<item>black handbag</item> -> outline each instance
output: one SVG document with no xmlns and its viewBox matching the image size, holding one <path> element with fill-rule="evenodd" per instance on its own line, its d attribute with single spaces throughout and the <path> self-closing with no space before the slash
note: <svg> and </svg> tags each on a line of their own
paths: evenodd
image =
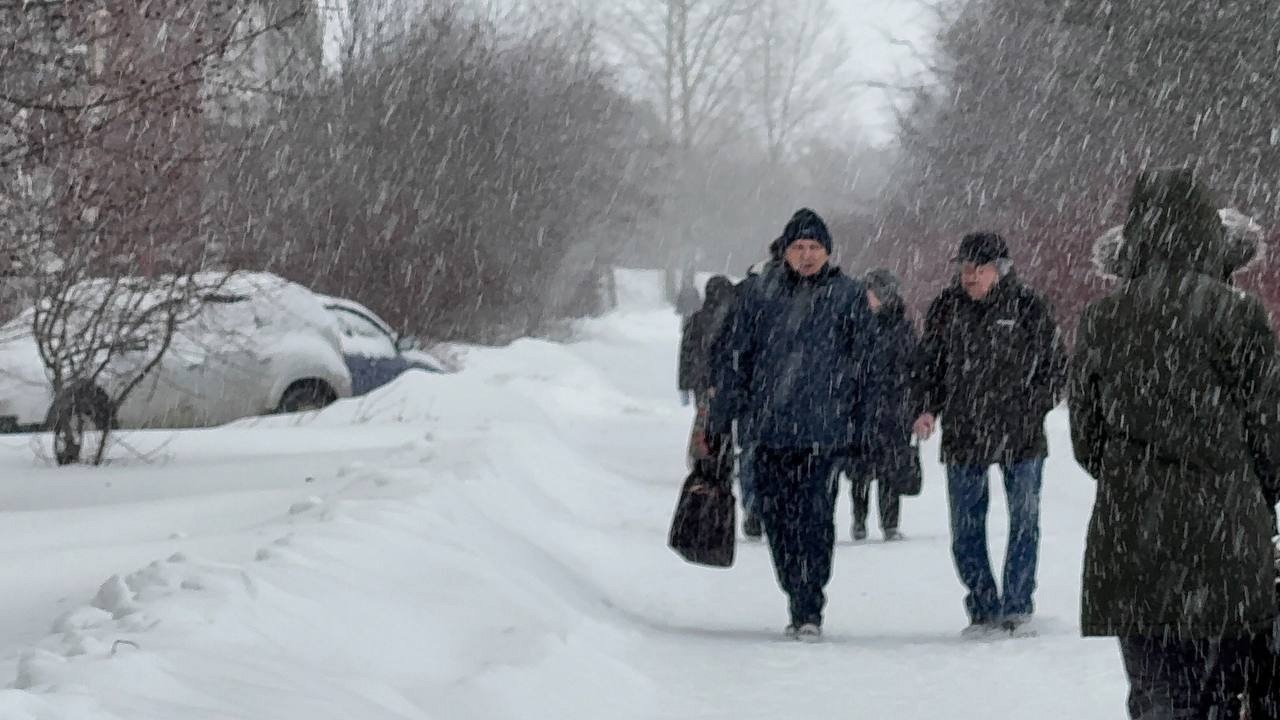
<svg viewBox="0 0 1280 720">
<path fill-rule="evenodd" d="M 923 474 L 918 443 L 913 440 L 908 451 L 903 454 L 904 458 L 898 476 L 899 480 L 898 489 L 900 495 L 907 496 L 917 496 L 922 492 Z"/>
<path fill-rule="evenodd" d="M 736 540 L 736 501 L 730 485 L 706 470 L 709 463 L 699 462 L 684 482 L 669 531 L 668 545 L 687 562 L 711 567 L 728 568 L 734 563 Z"/>
</svg>

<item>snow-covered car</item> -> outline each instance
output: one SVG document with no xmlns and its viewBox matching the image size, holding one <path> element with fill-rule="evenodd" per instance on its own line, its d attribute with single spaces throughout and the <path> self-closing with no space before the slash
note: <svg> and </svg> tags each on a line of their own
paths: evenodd
<svg viewBox="0 0 1280 720">
<path fill-rule="evenodd" d="M 421 347 L 419 342 L 415 337 L 398 335 L 390 326 L 368 308 L 352 300 L 325 296 L 320 298 L 340 328 L 343 355 L 352 378 L 353 395 L 362 395 L 390 382 L 407 370 L 418 369 L 434 373 L 447 372 L 446 365 Z"/>
<path fill-rule="evenodd" d="M 213 426 L 251 415 L 315 409 L 352 394 L 351 377 L 344 360 L 339 326 L 317 295 L 299 285 L 267 273 L 235 273 L 218 281 L 215 288 L 193 300 L 195 310 L 177 325 L 170 344 L 149 371 L 143 370 L 145 349 L 127 350 L 111 361 L 111 371 L 96 375 L 93 386 L 74 385 L 77 412 L 88 412 L 96 424 L 104 417 L 116 428 L 172 428 Z M 32 330 L 34 309 L 29 309 L 0 328 L 0 432 L 37 431 L 52 426 L 57 403 Z M 117 408 L 111 403 L 125 386 L 141 377 Z"/>
</svg>

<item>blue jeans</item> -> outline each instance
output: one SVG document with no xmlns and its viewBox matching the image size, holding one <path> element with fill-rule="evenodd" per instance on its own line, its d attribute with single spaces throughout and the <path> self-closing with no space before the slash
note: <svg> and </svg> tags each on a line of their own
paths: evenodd
<svg viewBox="0 0 1280 720">
<path fill-rule="evenodd" d="M 951 465 L 947 469 L 952 538 L 952 552 L 960 579 L 969 591 L 965 601 L 971 621 L 982 623 L 998 622 L 1004 616 L 1032 614 L 1034 607 L 1032 597 L 1035 589 L 1040 531 L 1039 512 L 1044 459 L 1038 458 L 1000 466 L 1009 506 L 1010 532 L 1003 574 L 1003 597 L 997 588 L 989 558 L 986 528 L 989 500 L 988 467 Z"/>
</svg>

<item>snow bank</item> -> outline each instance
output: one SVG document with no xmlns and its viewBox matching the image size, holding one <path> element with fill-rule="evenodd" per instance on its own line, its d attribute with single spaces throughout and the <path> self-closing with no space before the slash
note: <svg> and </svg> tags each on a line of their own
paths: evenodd
<svg viewBox="0 0 1280 720">
<path fill-rule="evenodd" d="M 337 471 L 344 483 L 331 493 L 300 496 L 257 530 L 260 544 L 240 562 L 216 562 L 185 553 L 167 555 L 132 573 L 108 577 L 89 602 L 60 616 L 48 637 L 22 655 L 10 689 L 0 693 L 0 717 L 53 719 L 210 717 L 277 718 L 561 717 L 586 711 L 597 717 L 651 717 L 656 687 L 617 658 L 629 632 L 614 621 L 614 600 L 592 579 L 616 520 L 600 510 L 625 501 L 626 481 L 564 442 L 564 424 L 643 410 L 612 384 L 610 376 L 563 346 L 528 339 L 503 350 L 470 350 L 463 373 L 446 376 L 414 371 L 366 398 L 346 401 L 304 418 L 261 418 L 202 433 L 199 447 L 227 440 L 250 453 L 290 450 L 270 440 L 292 432 L 296 442 L 339 443 L 338 435 L 382 434 L 389 425 L 414 427 L 418 437 L 376 463 L 353 463 Z M 192 447 L 177 451 L 179 459 L 200 454 Z"/>
<path fill-rule="evenodd" d="M 1077 622 L 1083 536 L 1094 488 L 1071 459 L 1064 413 L 1049 417 L 1051 458 L 1045 484 L 1037 639 L 977 644 L 960 640 L 963 594 L 951 563 L 944 480 L 934 440 L 926 451 L 924 491 L 903 504 L 904 543 L 845 543 L 850 513 L 844 500 L 823 645 L 780 641 L 786 608 L 763 545 L 743 543 L 733 570 L 713 571 L 684 564 L 664 546 L 666 526 L 679 488 L 691 411 L 675 401 L 675 348 L 680 320 L 660 302 L 661 276 L 622 272 L 618 284 L 631 303 L 605 318 L 580 324 L 577 341 L 565 346 L 526 339 L 502 350 L 468 348 L 465 369 L 454 375 L 411 373 L 378 392 L 303 417 L 258 419 L 208 431 L 126 434 L 131 444 L 170 455 L 158 466 L 125 461 L 81 475 L 23 466 L 23 480 L 0 483 L 0 540 L 12 559 L 0 569 L 0 585 L 18 589 L 0 598 L 0 637 L 22 635 L 6 618 L 41 617 L 45 628 L 8 667 L 0 646 L 0 665 L 12 682 L 0 695 L 3 720 L 427 720 L 698 718 L 702 720 L 805 717 L 1090 718 L 1122 713 L 1125 686 L 1114 642 L 1080 640 Z M 992 557 L 1003 555 L 1003 495 L 998 482 L 992 490 Z M 0 441 L 0 474 L 19 467 Z M 22 611 L 31 595 L 43 600 L 48 614 Z M 86 566 L 102 570 L 78 585 Z"/>
</svg>

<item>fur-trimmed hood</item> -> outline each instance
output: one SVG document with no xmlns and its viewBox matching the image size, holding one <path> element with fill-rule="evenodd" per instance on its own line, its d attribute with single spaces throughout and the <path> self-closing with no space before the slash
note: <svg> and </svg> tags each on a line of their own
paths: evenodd
<svg viewBox="0 0 1280 720">
<path fill-rule="evenodd" d="M 1246 268 L 1265 254 L 1266 248 L 1265 233 L 1261 225 L 1252 218 L 1233 208 L 1225 208 L 1218 211 L 1224 229 L 1223 278 Z M 1130 266 L 1132 255 L 1125 252 L 1124 226 L 1119 225 L 1110 228 L 1094 241 L 1092 259 L 1096 272 L 1107 279 L 1129 278 L 1134 274 Z"/>
</svg>

